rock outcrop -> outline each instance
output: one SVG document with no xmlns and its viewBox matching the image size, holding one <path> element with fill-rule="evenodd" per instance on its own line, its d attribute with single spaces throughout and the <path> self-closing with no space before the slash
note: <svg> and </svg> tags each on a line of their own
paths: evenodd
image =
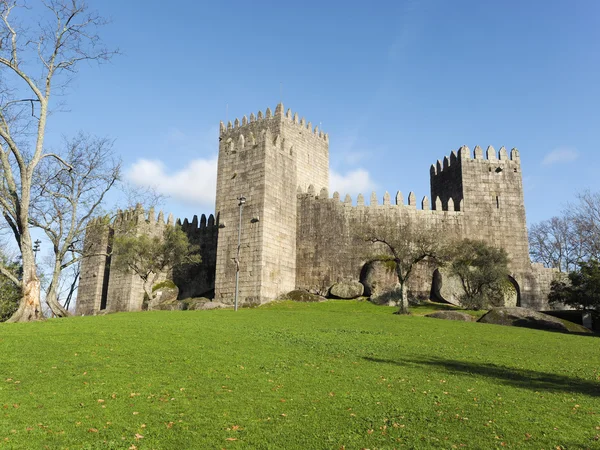
<svg viewBox="0 0 600 450">
<path fill-rule="evenodd" d="M 347 281 L 334 284 L 330 289 L 329 295 L 334 298 L 343 299 L 353 299 L 362 296 L 364 292 L 364 288 L 363 284 L 357 281 Z"/>
<path fill-rule="evenodd" d="M 480 318 L 478 322 L 510 326 L 516 326 L 543 330 L 568 332 L 567 327 L 557 318 L 525 308 L 517 307 L 509 308 L 494 308 Z"/>
<path fill-rule="evenodd" d="M 475 317 L 469 314 L 463 312 L 457 311 L 439 311 L 426 315 L 426 317 L 449 320 L 464 321 L 476 321 Z"/>
</svg>

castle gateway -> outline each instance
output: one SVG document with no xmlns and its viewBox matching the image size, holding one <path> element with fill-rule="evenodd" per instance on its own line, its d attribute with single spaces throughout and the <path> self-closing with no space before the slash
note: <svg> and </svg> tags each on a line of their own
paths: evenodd
<svg viewBox="0 0 600 450">
<path fill-rule="evenodd" d="M 163 275 L 172 277 L 180 289 L 180 298 L 209 295 L 219 302 L 234 303 L 239 224 L 241 220 L 239 259 L 239 298 L 241 304 L 262 304 L 297 288 L 323 293 L 336 282 L 358 280 L 374 249 L 356 231 L 366 224 L 384 227 L 407 225 L 432 228 L 440 234 L 458 238 L 479 239 L 506 250 L 510 259 L 509 267 L 518 305 L 538 309 L 547 309 L 547 293 L 555 271 L 530 263 L 519 152 L 514 148 L 509 152 L 503 147 L 497 152 L 490 146 L 485 152 L 477 145 L 472 153 L 465 145 L 430 167 L 431 201 L 425 196 L 418 209 L 414 193 L 409 193 L 406 205 L 400 191 L 392 200 L 387 192 L 380 201 L 373 193 L 367 206 L 361 194 L 354 205 L 349 195 L 342 200 L 337 192 L 329 196 L 329 136 L 278 104 L 273 115 L 270 109 L 220 126 L 216 203 L 216 214 L 180 223 L 191 241 L 201 247 L 202 264 Z M 139 209 L 118 214 L 114 222 L 96 219 L 88 229 L 85 245 L 89 257 L 83 260 L 77 304 L 77 314 L 93 314 L 99 311 L 133 311 L 142 309 L 143 293 L 140 282 L 133 274 L 111 271 L 110 250 L 114 237 L 124 224 L 137 227 L 138 233 L 157 233 L 166 226 L 173 226 L 173 221 Z M 409 281 L 409 298 L 430 298 L 435 269 L 421 266 Z M 239 205 L 241 196 L 246 198 L 242 209 Z"/>
</svg>

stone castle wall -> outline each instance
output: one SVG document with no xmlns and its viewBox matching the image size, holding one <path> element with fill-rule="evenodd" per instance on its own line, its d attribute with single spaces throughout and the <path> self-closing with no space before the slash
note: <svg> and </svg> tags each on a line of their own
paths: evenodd
<svg viewBox="0 0 600 450">
<path fill-rule="evenodd" d="M 329 199 L 329 136 L 279 104 L 273 114 L 270 109 L 220 126 L 215 218 L 186 220 L 181 225 L 193 243 L 201 247 L 202 263 L 198 266 L 178 268 L 172 275 L 180 290 L 180 298 L 213 294 L 218 302 L 233 303 L 237 266 L 239 262 L 239 300 L 242 305 L 264 303 L 296 288 L 324 293 L 336 282 L 360 279 L 368 261 L 386 252 L 385 248 L 367 242 L 362 232 L 366 227 L 389 229 L 402 226 L 425 227 L 448 239 L 479 239 L 506 250 L 510 259 L 511 278 L 522 306 L 547 308 L 547 293 L 555 272 L 530 263 L 519 152 L 514 148 L 509 154 L 503 146 L 497 153 L 491 146 L 485 152 L 477 145 L 472 153 L 465 145 L 430 167 L 431 196 L 423 198 L 418 209 L 415 195 L 410 192 L 406 206 L 400 192 L 393 201 L 386 192 L 380 205 L 376 195 L 372 193 L 370 204 L 365 206 L 364 196 L 359 195 L 355 206 L 347 195 L 343 202 L 337 192 Z M 140 280 L 130 274 L 115 273 L 111 268 L 110 251 L 113 235 L 119 233 L 120 221 L 134 223 L 139 233 L 156 233 L 164 227 L 164 216 L 155 221 L 153 213 L 146 216 L 140 210 L 125 213 L 112 224 L 102 221 L 93 222 L 85 238 L 91 255 L 83 261 L 77 307 L 78 313 L 88 314 L 99 311 L 140 310 L 143 297 Z M 440 292 L 443 275 L 423 263 L 416 268 L 408 283 L 409 297 L 428 298 L 431 292 Z M 242 196 L 246 199 L 241 209 L 239 200 Z M 238 233 L 241 232 L 238 261 Z M 437 286 L 431 286 L 435 277 Z"/>
<path fill-rule="evenodd" d="M 87 256 L 83 257 L 76 307 L 76 315 L 88 315 L 100 312 L 141 311 L 144 298 L 143 283 L 139 276 L 130 272 L 117 271 L 111 268 L 112 258 L 111 252 L 115 236 L 126 233 L 146 234 L 152 236 L 161 236 L 166 226 L 175 226 L 175 222 L 171 214 L 166 221 L 161 211 L 156 218 L 153 208 L 146 213 L 139 205 L 136 209 L 119 212 L 112 221 L 105 217 L 92 220 L 87 230 L 84 245 L 84 252 Z M 191 243 L 199 246 L 202 252 L 203 265 L 177 268 L 175 273 L 160 274 L 157 283 L 166 279 L 175 278 L 183 288 L 181 294 L 188 296 L 199 296 L 214 288 L 214 277 L 216 254 L 217 226 L 212 214 L 208 220 L 203 216 L 199 225 L 197 217 L 189 224 L 186 218 L 183 224 L 178 221 Z"/>
<path fill-rule="evenodd" d="M 442 239 L 460 239 L 467 238 L 481 240 L 507 251 L 512 280 L 517 286 L 520 305 L 534 307 L 545 306 L 549 284 L 556 272 L 532 265 L 529 257 L 519 153 L 513 148 L 510 159 L 503 147 L 498 154 L 490 146 L 484 160 L 480 147 L 476 147 L 472 157 L 468 148 L 463 146 L 430 170 L 432 203 L 425 196 L 418 210 L 414 193 L 409 194 L 407 206 L 403 204 L 402 193 L 398 193 L 393 205 L 387 192 L 383 198 L 383 204 L 379 204 L 375 192 L 371 196 L 370 205 L 365 205 L 364 197 L 359 195 L 355 206 L 348 195 L 343 202 L 336 191 L 331 199 L 325 189 L 317 196 L 313 187 L 298 196 L 298 224 L 296 284 L 298 288 L 324 293 L 335 282 L 358 280 L 366 263 L 378 254 L 387 254 L 387 250 L 368 242 L 362 230 L 373 230 L 407 226 L 431 229 Z M 414 298 L 429 298 L 435 267 L 421 265 L 409 280 L 409 295 Z"/>
</svg>

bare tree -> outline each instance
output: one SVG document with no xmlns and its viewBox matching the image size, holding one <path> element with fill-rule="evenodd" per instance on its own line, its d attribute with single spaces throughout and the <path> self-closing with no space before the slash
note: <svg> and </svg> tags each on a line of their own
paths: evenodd
<svg viewBox="0 0 600 450">
<path fill-rule="evenodd" d="M 578 203 L 569 205 L 565 214 L 565 216 L 573 226 L 573 234 L 581 240 L 581 251 L 583 256 L 582 260 L 587 260 L 591 259 L 600 260 L 600 192 L 592 192 L 588 190 L 578 195 Z"/>
<path fill-rule="evenodd" d="M 408 314 L 407 283 L 417 264 L 424 262 L 432 263 L 439 262 L 442 250 L 442 244 L 441 237 L 428 229 L 409 222 L 405 224 L 363 231 L 364 239 L 374 244 L 380 244 L 379 246 L 385 253 L 374 256 L 372 260 L 392 261 L 395 266 L 395 272 L 398 280 L 399 306 L 398 314 Z"/>
<path fill-rule="evenodd" d="M 17 0 L 0 0 L 0 206 L 3 218 L 12 232 L 22 256 L 23 275 L 20 281 L 5 265 L 0 265 L 0 272 L 21 288 L 22 300 L 16 313 L 11 317 L 10 321 L 27 321 L 43 318 L 40 300 L 40 281 L 37 273 L 30 230 L 30 211 L 32 188 L 38 167 L 45 158 L 52 158 L 59 162 L 65 170 L 73 170 L 72 166 L 58 154 L 45 151 L 45 140 L 51 96 L 54 90 L 65 86 L 83 61 L 101 61 L 109 59 L 114 53 L 104 48 L 97 33 L 98 28 L 106 22 L 95 13 L 89 11 L 84 0 L 43 0 L 40 6 L 26 8 Z M 18 23 L 23 18 L 27 18 L 27 24 L 22 26 Z"/>
<path fill-rule="evenodd" d="M 600 260 L 600 193 L 594 193 L 586 191 L 577 196 L 578 201 L 569 205 L 561 215 L 533 225 L 529 230 L 530 254 L 533 261 L 542 263 L 547 267 L 557 268 L 562 272 L 570 272 L 578 269 L 581 262 L 588 261 L 592 259 Z"/>
<path fill-rule="evenodd" d="M 577 264 L 584 256 L 584 246 L 583 235 L 578 231 L 575 223 L 566 216 L 555 217 L 531 226 L 529 233 L 530 253 L 531 259 L 535 262 L 539 262 L 550 268 L 555 268 L 562 272 L 569 272 L 577 268 Z"/>
<path fill-rule="evenodd" d="M 40 164 L 32 186 L 32 195 L 30 217 L 30 224 L 44 231 L 52 246 L 52 256 L 50 260 L 49 282 L 46 292 L 45 299 L 53 314 L 59 317 L 68 316 L 67 306 L 63 307 L 58 300 L 59 286 L 64 269 L 79 263 L 84 254 L 83 240 L 87 225 L 92 216 L 101 214 L 104 199 L 109 190 L 120 180 L 121 162 L 113 156 L 112 143 L 106 139 L 95 139 L 81 133 L 75 138 L 65 143 L 66 151 L 63 158 L 69 165 L 68 169 L 60 162 L 53 160 Z"/>
</svg>

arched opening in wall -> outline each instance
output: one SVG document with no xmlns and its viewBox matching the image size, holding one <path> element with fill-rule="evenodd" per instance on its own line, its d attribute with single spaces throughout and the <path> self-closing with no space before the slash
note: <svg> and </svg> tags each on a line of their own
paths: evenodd
<svg viewBox="0 0 600 450">
<path fill-rule="evenodd" d="M 510 285 L 507 290 L 504 297 L 504 306 L 509 307 L 521 307 L 521 296 L 519 284 L 517 282 L 513 277 L 509 275 L 508 278 Z"/>
<path fill-rule="evenodd" d="M 450 303 L 442 296 L 441 291 L 443 281 L 442 280 L 442 276 L 438 268 L 434 270 L 432 277 L 432 281 L 431 285 L 430 298 L 433 301 L 441 303 Z"/>
</svg>

